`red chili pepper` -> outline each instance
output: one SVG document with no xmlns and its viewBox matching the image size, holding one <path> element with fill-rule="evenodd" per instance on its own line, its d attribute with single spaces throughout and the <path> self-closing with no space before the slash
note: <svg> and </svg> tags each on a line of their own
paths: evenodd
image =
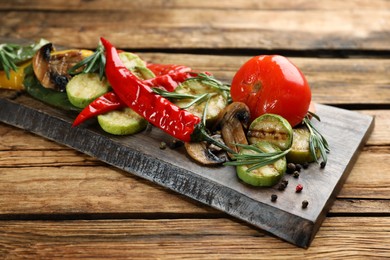
<svg viewBox="0 0 390 260">
<path fill-rule="evenodd" d="M 80 124 L 88 119 L 98 115 L 103 114 L 110 111 L 121 108 L 126 106 L 117 96 L 114 92 L 108 92 L 101 96 L 96 99 L 81 111 L 75 120 L 72 126 L 76 126 Z"/>
<path fill-rule="evenodd" d="M 232 149 L 210 137 L 206 131 L 201 119 L 185 110 L 181 109 L 162 96 L 154 93 L 152 89 L 140 80 L 130 71 L 125 67 L 120 59 L 115 47 L 109 42 L 103 38 L 101 39 L 106 51 L 106 61 L 105 70 L 106 76 L 117 96 L 128 106 L 152 124 L 178 139 L 185 142 L 196 141 L 207 141 L 231 153 L 235 153 Z"/>
<path fill-rule="evenodd" d="M 201 122 L 201 119 L 185 110 L 181 109 L 162 96 L 155 94 L 151 88 L 140 80 L 125 67 L 119 57 L 115 47 L 102 37 L 101 39 L 106 51 L 106 66 L 105 68 L 106 76 L 117 96 L 128 106 L 144 118 L 154 125 L 158 127 L 177 139 L 187 142 L 191 140 L 191 135 L 194 131 L 195 127 Z"/>
<path fill-rule="evenodd" d="M 147 68 L 151 70 L 155 75 L 156 77 L 168 74 L 183 73 L 191 72 L 192 70 L 191 68 L 183 65 L 169 64 L 164 64 L 148 63 L 147 66 Z"/>
<path fill-rule="evenodd" d="M 142 81 L 144 83 L 150 87 L 155 87 L 162 88 L 167 91 L 171 92 L 175 90 L 178 85 L 179 85 L 187 79 L 193 76 L 190 73 L 186 72 L 174 72 L 176 73 L 171 73 L 159 76 L 146 80 Z"/>
<path fill-rule="evenodd" d="M 126 106 L 117 96 L 114 92 L 109 92 L 94 100 L 93 102 L 83 109 L 75 120 L 72 126 L 76 126 L 91 118 L 108 112 Z M 187 79 L 191 77 L 191 74 L 184 72 L 177 72 L 175 73 L 167 74 L 150 79 L 141 81 L 150 87 L 159 87 L 164 89 L 164 90 L 172 92 L 179 84 L 183 82 Z"/>
</svg>

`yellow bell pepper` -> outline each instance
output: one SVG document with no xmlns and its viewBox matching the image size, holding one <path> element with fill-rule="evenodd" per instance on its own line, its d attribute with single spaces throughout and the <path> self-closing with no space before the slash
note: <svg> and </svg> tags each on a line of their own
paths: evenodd
<svg viewBox="0 0 390 260">
<path fill-rule="evenodd" d="M 11 70 L 10 72 L 10 76 L 8 79 L 5 71 L 0 71 L 0 88 L 5 89 L 21 90 L 24 89 L 23 82 L 25 74 L 24 75 L 24 70 L 27 66 L 31 64 L 31 61 L 28 61 L 19 66 L 17 70 L 15 71 Z"/>
</svg>

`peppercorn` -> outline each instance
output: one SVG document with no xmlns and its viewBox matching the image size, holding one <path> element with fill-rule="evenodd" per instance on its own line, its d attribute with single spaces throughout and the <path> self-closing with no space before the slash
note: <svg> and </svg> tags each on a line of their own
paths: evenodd
<svg viewBox="0 0 390 260">
<path fill-rule="evenodd" d="M 282 184 L 281 182 L 278 186 L 278 190 L 282 191 L 285 190 L 285 189 L 287 185 L 286 184 L 282 182 Z"/>
<path fill-rule="evenodd" d="M 277 195 L 276 194 L 272 194 L 271 197 L 271 201 L 274 202 L 277 200 Z"/>
<path fill-rule="evenodd" d="M 165 148 L 166 150 L 167 144 L 166 143 L 162 141 L 161 143 L 160 141 L 160 147 L 159 145 L 160 149 L 164 150 Z"/>
<path fill-rule="evenodd" d="M 298 178 L 300 174 L 298 171 L 294 171 L 293 176 L 294 178 Z"/>
<path fill-rule="evenodd" d="M 289 182 L 287 181 L 289 180 L 284 179 L 280 182 L 283 183 L 286 188 Z"/>
<path fill-rule="evenodd" d="M 307 208 L 308 204 L 309 204 L 307 200 L 303 200 L 302 203 L 302 208 Z"/>
<path fill-rule="evenodd" d="M 303 187 L 301 184 L 298 184 L 296 187 L 296 192 L 299 193 L 302 191 Z"/>
<path fill-rule="evenodd" d="M 321 169 L 325 168 L 326 164 L 326 162 L 322 161 L 320 164 L 320 168 L 323 168 Z"/>
<path fill-rule="evenodd" d="M 170 142 L 169 147 L 172 149 L 178 148 L 182 146 L 183 146 L 184 143 L 182 141 L 175 139 L 174 139 Z"/>
<path fill-rule="evenodd" d="M 308 162 L 304 162 L 302 165 L 303 169 L 307 169 L 309 167 L 309 163 Z"/>
<path fill-rule="evenodd" d="M 287 171 L 285 172 L 289 173 L 293 173 L 296 169 L 296 165 L 293 163 L 288 163 L 287 166 Z"/>
<path fill-rule="evenodd" d="M 301 164 L 297 164 L 295 165 L 296 171 L 300 172 L 302 168 L 302 165 Z"/>
</svg>

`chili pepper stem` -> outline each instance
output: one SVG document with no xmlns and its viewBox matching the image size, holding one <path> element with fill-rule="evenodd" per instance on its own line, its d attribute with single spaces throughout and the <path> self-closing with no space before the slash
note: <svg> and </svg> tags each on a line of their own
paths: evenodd
<svg viewBox="0 0 390 260">
<path fill-rule="evenodd" d="M 217 146 L 229 153 L 234 154 L 236 154 L 237 153 L 224 144 L 216 140 L 209 135 L 206 130 L 203 124 L 201 123 L 199 123 L 195 128 L 193 133 L 191 136 L 191 140 L 196 142 L 205 141 L 209 143 Z"/>
</svg>

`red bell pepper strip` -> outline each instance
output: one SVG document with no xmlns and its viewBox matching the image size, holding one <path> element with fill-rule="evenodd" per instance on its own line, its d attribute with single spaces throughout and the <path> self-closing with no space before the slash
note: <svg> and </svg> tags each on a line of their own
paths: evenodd
<svg viewBox="0 0 390 260">
<path fill-rule="evenodd" d="M 225 150 L 234 154 L 235 152 L 225 145 L 217 141 L 208 135 L 201 119 L 185 110 L 181 109 L 167 99 L 159 95 L 154 93 L 152 89 L 140 80 L 130 71 L 125 67 L 120 59 L 115 47 L 105 39 L 101 37 L 101 41 L 105 48 L 106 52 L 106 57 L 105 74 L 112 88 L 119 98 L 128 106 L 152 124 L 161 129 L 170 135 L 184 142 L 197 141 L 207 141 L 220 147 Z"/>
<path fill-rule="evenodd" d="M 101 96 L 96 99 L 81 111 L 74 121 L 72 126 L 76 126 L 80 124 L 88 119 L 98 115 L 103 114 L 107 112 L 121 108 L 126 106 L 117 96 L 114 92 L 108 92 Z"/>
</svg>

